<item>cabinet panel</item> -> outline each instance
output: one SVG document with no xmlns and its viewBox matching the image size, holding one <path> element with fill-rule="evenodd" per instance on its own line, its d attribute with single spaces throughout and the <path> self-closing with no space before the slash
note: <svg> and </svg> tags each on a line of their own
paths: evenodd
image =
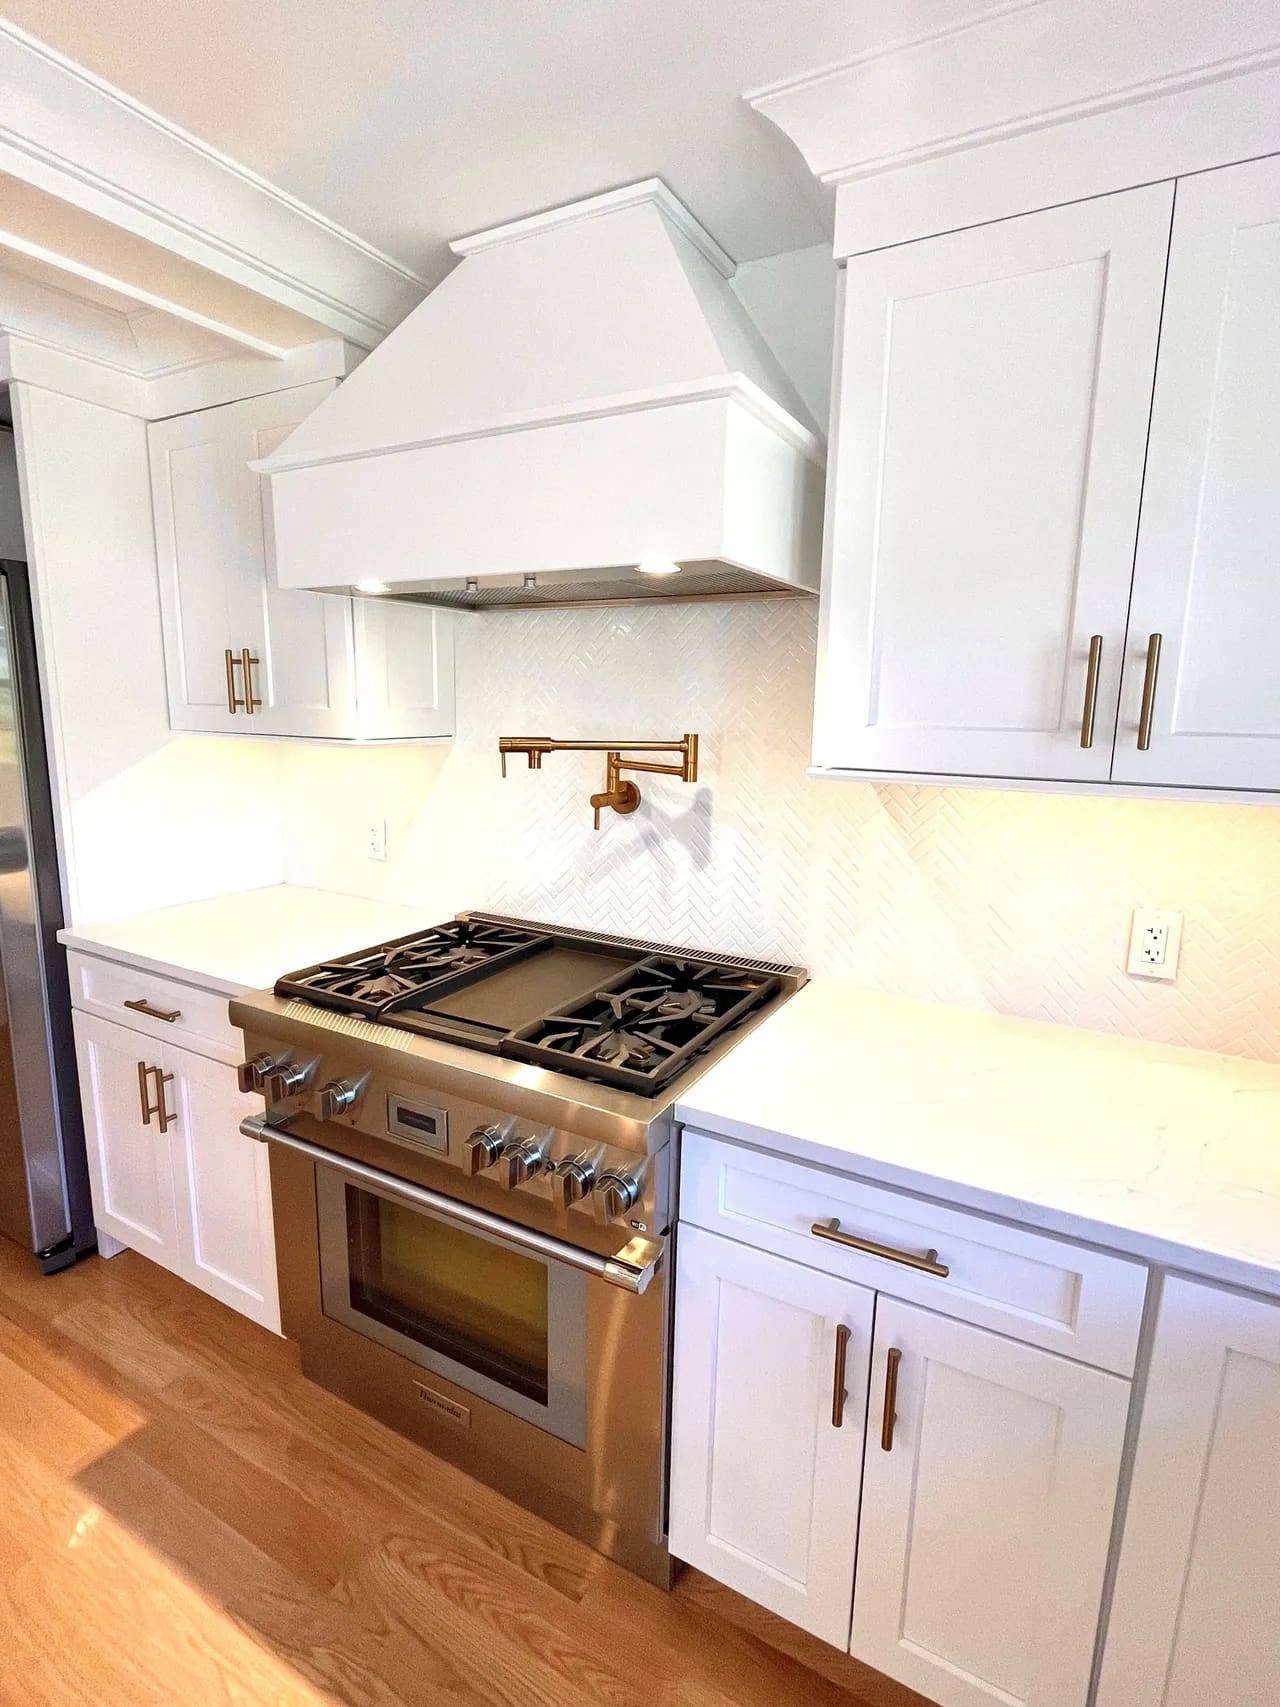
<svg viewBox="0 0 1280 1707">
<path fill-rule="evenodd" d="M 673 1553 L 822 1639 L 844 1647 L 848 1638 L 873 1302 L 871 1291 L 682 1225 L 678 1251 L 670 1526 Z M 845 1368 L 842 1426 L 832 1426 L 837 1337 L 838 1327 L 850 1329 Z"/>
<path fill-rule="evenodd" d="M 157 1115 L 145 1118 L 138 1063 L 165 1071 L 161 1047 L 146 1037 L 106 1021 L 77 1012 L 73 1019 L 85 1126 L 95 1225 L 163 1266 L 177 1272 L 180 1262 L 169 1135 L 160 1133 Z M 145 1094 L 153 1108 L 156 1104 L 155 1074 L 148 1076 Z M 173 1085 L 164 1086 L 167 1109 L 173 1110 Z"/>
<path fill-rule="evenodd" d="M 247 1114 L 260 1110 L 260 1098 L 239 1093 L 231 1069 L 187 1051 L 170 1049 L 166 1069 L 172 1073 L 177 1125 L 169 1134 L 174 1143 L 175 1194 L 177 1198 L 181 1272 L 194 1285 L 278 1333 L 280 1327 L 267 1148 L 241 1135 L 238 1122 Z"/>
<path fill-rule="evenodd" d="M 818 766 L 1081 780 L 1106 778 L 1116 711 L 1172 196 L 1167 184 L 1050 210 L 857 258 L 847 272 L 814 754 Z M 1081 747 L 1091 635 L 1101 636 L 1092 747 Z"/>
<path fill-rule="evenodd" d="M 1129 1397 L 1128 1382 L 882 1296 L 878 1301 L 851 1646 L 853 1654 L 946 1707 L 1010 1707 L 1081 1707 L 1088 1693 Z M 891 1354 L 900 1354 L 890 1450 L 881 1438 Z"/>
<path fill-rule="evenodd" d="M 1249 789 L 1280 789 L 1280 694 L 1276 690 L 1272 639 L 1280 627 L 1280 251 L 1280 157 L 1193 176 L 1178 185 L 1126 659 L 1124 695 L 1114 772 L 1118 781 Z M 1149 748 L 1137 750 L 1149 636 L 1162 635 Z"/>
<path fill-rule="evenodd" d="M 264 703 L 255 714 L 260 733 L 341 737 L 356 734 L 354 715 L 353 617 L 351 600 L 279 587 L 276 572 L 272 510 L 267 480 L 246 467 L 247 478 L 254 483 L 258 510 L 257 527 L 262 542 L 263 570 L 259 586 L 262 631 L 265 637 L 258 690 Z M 245 421 L 245 462 L 269 455 L 333 388 L 327 382 L 252 401 L 252 419 Z"/>
<path fill-rule="evenodd" d="M 243 695 L 242 648 L 260 652 L 262 646 L 260 528 L 256 513 L 256 494 L 235 434 L 228 431 L 227 411 L 211 410 L 151 424 L 148 433 L 171 721 L 175 729 L 229 731 L 246 720 L 231 709 L 231 697 Z M 227 651 L 235 655 L 235 666 L 227 666 Z"/>
<path fill-rule="evenodd" d="M 1098 1696 L 1099 1707 L 1263 1707 L 1280 1696 L 1280 1413 L 1280 1306 L 1174 1278 L 1165 1282 L 1138 1439 L 1137 1453 Z"/>
<path fill-rule="evenodd" d="M 443 611 L 367 598 L 353 601 L 357 666 L 357 720 L 359 737 L 370 740 L 399 736 L 427 737 L 452 735 L 454 724 L 454 616 Z"/>
</svg>

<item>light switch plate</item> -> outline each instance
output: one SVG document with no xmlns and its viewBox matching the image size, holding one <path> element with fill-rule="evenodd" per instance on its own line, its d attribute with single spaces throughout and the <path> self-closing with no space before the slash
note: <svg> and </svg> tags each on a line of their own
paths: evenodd
<svg viewBox="0 0 1280 1707">
<path fill-rule="evenodd" d="M 1134 909 L 1126 970 L 1132 975 L 1151 979 L 1173 981 L 1176 977 L 1183 920 L 1182 913 L 1170 910 Z"/>
</svg>

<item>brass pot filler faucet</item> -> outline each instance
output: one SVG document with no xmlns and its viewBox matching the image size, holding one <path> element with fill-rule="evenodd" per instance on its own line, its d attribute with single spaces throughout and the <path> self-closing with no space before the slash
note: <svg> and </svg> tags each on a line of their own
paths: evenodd
<svg viewBox="0 0 1280 1707">
<path fill-rule="evenodd" d="M 609 740 L 565 741 L 543 737 L 501 736 L 499 742 L 503 778 L 507 773 L 507 754 L 524 753 L 530 769 L 541 769 L 544 754 L 559 751 L 604 751 L 607 757 L 605 790 L 588 797 L 594 812 L 594 828 L 599 830 L 602 810 L 609 807 L 623 816 L 634 812 L 642 799 L 635 781 L 622 777 L 623 770 L 673 776 L 687 782 L 697 781 L 698 739 L 697 733 L 686 733 L 679 741 Z M 682 756 L 678 765 L 622 757 L 627 752 L 679 752 Z"/>
</svg>

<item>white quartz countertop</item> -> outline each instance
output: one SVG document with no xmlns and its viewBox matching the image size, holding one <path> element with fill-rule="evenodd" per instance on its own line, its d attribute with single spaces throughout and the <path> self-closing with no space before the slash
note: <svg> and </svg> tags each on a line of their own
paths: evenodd
<svg viewBox="0 0 1280 1707">
<path fill-rule="evenodd" d="M 685 1123 L 791 1156 L 1240 1285 L 1280 1293 L 1280 1066 L 900 998 L 815 979 L 691 1087 L 678 1112 Z"/>
<path fill-rule="evenodd" d="M 65 927 L 58 935 L 67 947 L 115 959 L 231 996 L 272 985 L 277 977 L 325 959 L 433 925 L 450 915 L 291 885 L 277 885 L 151 911 L 109 921 Z"/>
</svg>

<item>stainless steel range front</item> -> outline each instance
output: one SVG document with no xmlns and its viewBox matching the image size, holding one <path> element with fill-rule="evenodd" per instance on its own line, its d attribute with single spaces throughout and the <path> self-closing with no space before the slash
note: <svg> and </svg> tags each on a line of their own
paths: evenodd
<svg viewBox="0 0 1280 1707">
<path fill-rule="evenodd" d="M 284 1331 L 301 1344 L 304 1373 L 657 1583 L 669 1584 L 665 1499 L 674 1104 L 695 1078 L 805 979 L 796 968 L 704 955 L 475 912 L 392 943 L 309 968 L 230 1005 L 247 1043 L 241 1086 L 264 1092 L 266 1111 L 243 1122 L 245 1134 L 269 1142 Z"/>
</svg>

